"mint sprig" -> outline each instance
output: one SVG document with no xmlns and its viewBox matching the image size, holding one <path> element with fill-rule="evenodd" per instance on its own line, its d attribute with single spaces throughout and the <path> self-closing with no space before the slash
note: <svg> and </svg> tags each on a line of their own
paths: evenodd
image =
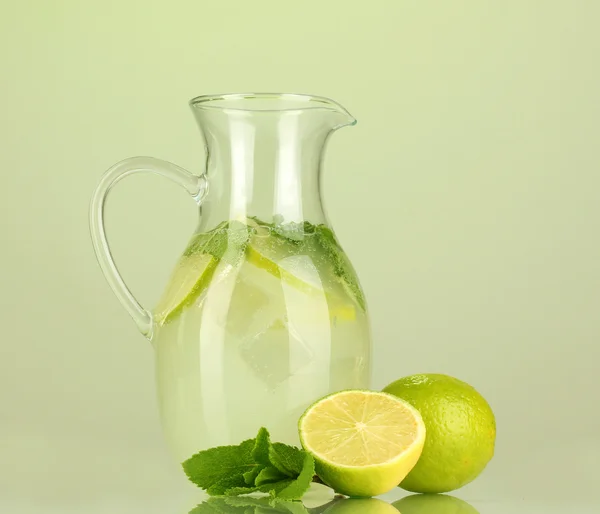
<svg viewBox="0 0 600 514">
<path fill-rule="evenodd" d="M 224 446 L 208 449 L 197 454 L 183 463 L 183 468 L 186 474 L 191 481 L 212 495 L 221 495 L 226 490 L 236 486 L 245 486 L 244 474 L 256 465 L 252 456 L 255 440 L 249 439 L 236 446 Z"/>
<path fill-rule="evenodd" d="M 184 470 L 190 481 L 206 491 L 210 496 L 236 496 L 257 492 L 268 493 L 271 497 L 283 500 L 299 500 L 308 489 L 315 475 L 315 463 L 311 455 L 301 449 L 281 443 L 271 443 L 268 431 L 264 427 L 259 430 L 256 438 L 247 440 L 238 445 L 217 447 L 199 452 L 182 464 Z"/>
</svg>

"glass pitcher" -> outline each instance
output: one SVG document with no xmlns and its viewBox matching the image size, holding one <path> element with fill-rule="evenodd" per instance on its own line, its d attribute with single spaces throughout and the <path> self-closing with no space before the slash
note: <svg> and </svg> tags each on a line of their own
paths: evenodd
<svg viewBox="0 0 600 514">
<path fill-rule="evenodd" d="M 233 94 L 198 97 L 189 102 L 203 135 L 207 158 L 205 172 L 198 176 L 168 162 L 146 157 L 131 158 L 115 165 L 104 174 L 94 194 L 90 212 L 91 235 L 97 258 L 110 286 L 155 350 L 159 406 L 165 435 L 174 454 L 181 462 L 206 447 L 237 443 L 254 436 L 262 425 L 268 428 L 274 440 L 298 444 L 297 421 L 309 404 L 336 390 L 369 387 L 371 340 L 364 296 L 355 273 L 329 225 L 321 200 L 320 179 L 324 150 L 329 136 L 340 127 L 356 124 L 354 119 L 341 105 L 322 97 L 286 94 Z M 200 208 L 199 224 L 176 266 L 157 306 L 151 311 L 142 307 L 125 285 L 112 259 L 104 230 L 103 213 L 106 194 L 122 178 L 141 171 L 157 173 L 185 187 Z"/>
</svg>

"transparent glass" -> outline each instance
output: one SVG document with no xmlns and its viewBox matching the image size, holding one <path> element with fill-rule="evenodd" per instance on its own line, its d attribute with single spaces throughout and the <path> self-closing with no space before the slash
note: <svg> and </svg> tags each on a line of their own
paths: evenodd
<svg viewBox="0 0 600 514">
<path fill-rule="evenodd" d="M 297 419 L 314 400 L 337 390 L 369 387 L 371 346 L 369 323 L 364 297 L 355 272 L 332 231 L 323 208 L 320 185 L 323 156 L 328 138 L 336 129 L 356 122 L 343 107 L 329 99 L 314 96 L 281 94 L 234 94 L 194 98 L 190 103 L 203 135 L 207 157 L 205 173 L 198 177 L 172 164 L 150 158 L 134 158 L 119 163 L 105 173 L 93 196 L 90 214 L 91 235 L 99 263 L 111 287 L 155 349 L 158 395 L 163 426 L 168 442 L 179 461 L 202 449 L 223 444 L 234 444 L 254 436 L 260 426 L 267 426 L 275 439 L 298 444 Z M 119 179 L 139 171 L 155 172 L 182 185 L 199 204 L 200 220 L 155 309 L 143 309 L 124 284 L 110 255 L 103 225 L 103 211 L 106 194 Z"/>
</svg>

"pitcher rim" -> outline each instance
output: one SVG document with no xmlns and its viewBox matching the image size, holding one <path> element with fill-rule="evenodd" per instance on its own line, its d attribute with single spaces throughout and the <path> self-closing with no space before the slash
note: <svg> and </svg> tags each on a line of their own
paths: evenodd
<svg viewBox="0 0 600 514">
<path fill-rule="evenodd" d="M 192 98 L 189 102 L 190 107 L 198 109 L 214 109 L 226 111 L 233 111 L 259 113 L 290 112 L 295 112 L 319 109 L 323 109 L 344 114 L 353 119 L 355 124 L 354 117 L 341 105 L 330 98 L 323 96 L 301 93 L 250 92 L 246 93 L 235 93 L 213 94 L 202 95 Z M 274 109 L 257 109 L 238 107 L 227 105 L 211 105 L 211 102 L 221 101 L 225 101 L 233 103 L 246 100 L 252 100 L 254 99 L 261 99 L 286 101 L 294 101 L 298 102 L 298 106 L 273 108 Z M 321 105 L 310 104 L 310 102 L 314 102 Z"/>
</svg>

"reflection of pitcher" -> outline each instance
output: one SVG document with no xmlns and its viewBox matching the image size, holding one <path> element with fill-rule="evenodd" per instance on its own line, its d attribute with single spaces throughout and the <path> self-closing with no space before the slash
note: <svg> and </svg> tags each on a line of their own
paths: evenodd
<svg viewBox="0 0 600 514">
<path fill-rule="evenodd" d="M 110 286 L 155 348 L 160 409 L 166 436 L 180 461 L 207 447 L 237 443 L 254 435 L 262 424 L 268 428 L 276 439 L 297 444 L 296 422 L 307 405 L 330 392 L 348 388 L 368 388 L 370 361 L 370 332 L 363 294 L 351 265 L 330 228 L 321 202 L 320 177 L 325 144 L 334 130 L 356 122 L 341 106 L 325 98 L 297 95 L 255 94 L 198 97 L 190 102 L 204 137 L 207 159 L 207 171 L 198 177 L 172 164 L 147 157 L 125 160 L 107 171 L 96 190 L 91 207 L 91 233 L 97 257 Z M 141 307 L 123 282 L 112 259 L 104 232 L 103 211 L 106 194 L 123 177 L 141 171 L 155 172 L 183 186 L 200 206 L 200 223 L 178 263 L 157 307 L 151 312 Z"/>
</svg>

